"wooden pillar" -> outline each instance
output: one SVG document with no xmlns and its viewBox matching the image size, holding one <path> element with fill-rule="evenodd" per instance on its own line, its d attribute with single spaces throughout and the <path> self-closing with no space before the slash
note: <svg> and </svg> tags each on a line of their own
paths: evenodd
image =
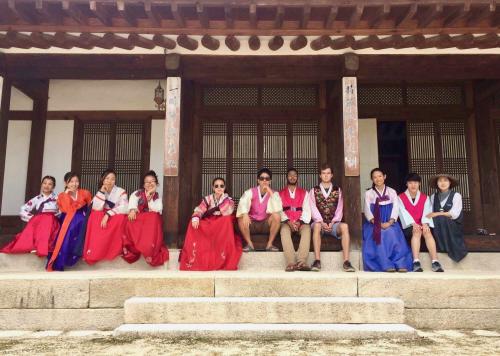
<svg viewBox="0 0 500 356">
<path fill-rule="evenodd" d="M 29 154 L 25 198 L 27 200 L 40 193 L 40 183 L 42 176 L 44 146 L 48 104 L 49 80 L 44 80 L 33 84 L 37 95 L 33 97 L 33 116 L 31 130 Z"/>
<path fill-rule="evenodd" d="M 362 238 L 362 207 L 361 203 L 359 149 L 357 98 L 357 84 L 355 75 L 358 69 L 358 58 L 348 53 L 344 58 L 343 78 L 338 81 L 328 85 L 329 89 L 330 116 L 330 132 L 336 132 L 334 145 L 330 151 L 330 156 L 335 158 L 334 164 L 334 178 L 340 180 L 344 198 L 344 220 L 349 226 L 353 249 L 360 249 Z"/>
<path fill-rule="evenodd" d="M 490 91 L 479 82 L 475 87 L 474 94 L 474 113 L 476 122 L 477 142 L 481 147 L 477 151 L 478 156 L 481 197 L 484 223 L 485 228 L 492 232 L 500 233 L 500 220 L 497 215 L 500 210 L 500 198 L 499 175 L 500 173 L 496 156 L 496 152 L 498 145 L 496 134 L 495 123 L 491 115 L 491 109 L 493 105 L 493 96 L 496 91 Z"/>
<path fill-rule="evenodd" d="M 4 78 L 3 80 L 1 97 L 0 108 L 0 208 L 1 210 L 5 169 L 6 151 L 7 146 L 8 124 L 9 114 L 10 110 L 11 92 L 12 87 L 11 82 L 8 78 Z"/>
</svg>

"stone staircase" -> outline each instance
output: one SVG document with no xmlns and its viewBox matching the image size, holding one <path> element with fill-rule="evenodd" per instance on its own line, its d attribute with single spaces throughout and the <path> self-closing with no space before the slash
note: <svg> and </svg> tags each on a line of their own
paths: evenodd
<svg viewBox="0 0 500 356">
<path fill-rule="evenodd" d="M 412 338 L 416 336 L 416 330 L 404 323 L 404 302 L 395 298 L 331 297 L 303 297 L 287 296 L 282 297 L 134 297 L 127 300 L 124 305 L 124 324 L 114 330 L 114 335 L 121 337 L 132 337 L 153 336 L 169 338 L 194 337 L 262 339 L 276 339 L 289 337 L 318 339 L 357 338 Z"/>
</svg>

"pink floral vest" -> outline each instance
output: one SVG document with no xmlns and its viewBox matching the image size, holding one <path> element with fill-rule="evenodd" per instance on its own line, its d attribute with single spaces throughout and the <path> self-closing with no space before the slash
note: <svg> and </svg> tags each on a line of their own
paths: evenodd
<svg viewBox="0 0 500 356">
<path fill-rule="evenodd" d="M 249 213 L 249 217 L 254 221 L 262 221 L 267 219 L 267 208 L 268 202 L 270 198 L 269 194 L 266 194 L 261 204 L 259 198 L 260 192 L 258 187 L 254 187 L 252 190 L 252 198 L 251 205 Z"/>
</svg>

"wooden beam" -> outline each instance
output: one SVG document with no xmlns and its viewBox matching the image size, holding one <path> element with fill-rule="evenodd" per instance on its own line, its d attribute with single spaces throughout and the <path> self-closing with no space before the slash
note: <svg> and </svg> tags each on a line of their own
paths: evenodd
<svg viewBox="0 0 500 356">
<path fill-rule="evenodd" d="M 133 34 L 129 34 L 128 39 L 128 40 L 131 45 L 139 47 L 148 49 L 152 49 L 156 47 L 156 45 L 153 41 L 142 36 L 137 34 L 131 33 Z"/>
<path fill-rule="evenodd" d="M 40 191 L 40 183 L 42 176 L 43 158 L 45 138 L 47 114 L 48 102 L 49 82 L 48 80 L 36 81 L 32 83 L 36 90 L 42 94 L 33 100 L 33 119 L 31 125 L 31 130 L 29 151 L 27 177 L 25 194 L 26 200 L 31 199 L 31 197 L 38 195 Z"/>
<path fill-rule="evenodd" d="M 324 35 L 325 36 L 321 36 L 312 41 L 310 45 L 312 50 L 316 51 L 329 47 L 332 43 L 330 36 Z"/>
<path fill-rule="evenodd" d="M 254 29 L 257 28 L 257 8 L 256 4 L 252 3 L 249 8 L 249 16 L 250 28 Z"/>
<path fill-rule="evenodd" d="M 408 36 L 402 39 L 401 41 L 397 43 L 395 48 L 399 49 L 404 48 L 410 48 L 414 47 L 419 48 L 424 45 L 425 41 L 425 36 L 418 34 L 419 35 L 414 35 Z"/>
<path fill-rule="evenodd" d="M 362 5 L 356 5 L 353 9 L 353 10 L 349 19 L 347 27 L 353 29 L 351 28 L 355 28 L 358 24 L 362 16 L 364 10 L 364 6 Z"/>
<path fill-rule="evenodd" d="M 114 48 L 113 44 L 108 41 L 104 41 L 102 37 L 89 33 L 81 33 L 80 36 L 80 44 L 83 46 L 92 48 L 94 47 L 98 47 L 108 49 Z"/>
<path fill-rule="evenodd" d="M 232 8 L 229 4 L 225 4 L 224 8 L 225 20 L 226 28 L 228 29 L 232 29 L 234 26 L 234 19 L 232 13 Z"/>
<path fill-rule="evenodd" d="M 177 3 L 175 2 L 171 4 L 171 11 L 174 18 L 176 22 L 178 27 L 183 28 L 185 27 L 185 22 L 183 17 L 180 11 L 180 9 Z"/>
<path fill-rule="evenodd" d="M 430 5 L 429 9 L 427 11 L 422 14 L 418 22 L 418 27 L 420 28 L 424 28 L 426 27 L 438 17 L 442 15 L 443 11 L 443 5 L 439 3 L 438 3 L 434 5 Z"/>
<path fill-rule="evenodd" d="M 111 17 L 108 11 L 104 6 L 103 4 L 99 3 L 95 0 L 91 0 L 89 3 L 89 8 L 90 10 L 97 19 L 101 22 L 103 26 L 111 27 L 112 25 Z"/>
<path fill-rule="evenodd" d="M 274 36 L 269 42 L 268 44 L 269 48 L 273 51 L 275 51 L 279 49 L 283 46 L 284 42 L 284 41 L 283 37 L 279 36 Z"/>
<path fill-rule="evenodd" d="M 83 42 L 79 36 L 70 35 L 70 34 L 63 32 L 58 32 L 54 35 L 54 39 L 55 43 L 63 45 L 66 44 L 67 46 L 76 47 L 87 49 L 92 49 L 93 47 Z"/>
<path fill-rule="evenodd" d="M 197 49 L 198 47 L 198 41 L 186 35 L 179 35 L 177 39 L 177 43 L 182 47 L 193 51 Z"/>
<path fill-rule="evenodd" d="M 78 5 L 73 2 L 69 0 L 62 0 L 62 8 L 64 12 L 80 25 L 88 25 L 88 18 L 78 7 Z"/>
<path fill-rule="evenodd" d="M 35 16 L 34 15 L 22 10 L 18 7 L 16 5 L 16 0 L 8 0 L 8 7 L 11 13 L 12 13 L 18 18 L 25 22 L 26 22 L 30 24 L 37 24 L 37 21 Z"/>
<path fill-rule="evenodd" d="M 448 16 L 444 21 L 443 26 L 446 27 L 450 27 L 454 25 L 465 17 L 469 15 L 471 7 L 471 6 L 470 2 L 466 2 L 462 5 L 457 7 L 457 9 Z"/>
<path fill-rule="evenodd" d="M 430 48 L 434 47 L 439 49 L 450 48 L 454 47 L 454 43 L 452 41 L 450 36 L 446 34 L 442 34 L 427 38 L 426 39 L 424 43 L 425 48 Z"/>
<path fill-rule="evenodd" d="M 155 10 L 152 5 L 152 1 L 150 0 L 145 0 L 144 3 L 144 10 L 147 16 L 151 22 L 152 26 L 157 27 L 161 27 L 161 17 L 159 13 L 160 12 L 155 11 Z"/>
<path fill-rule="evenodd" d="M 220 45 L 220 41 L 217 39 L 209 35 L 204 35 L 201 40 L 201 42 L 204 47 L 213 51 L 219 49 Z"/>
<path fill-rule="evenodd" d="M 459 49 L 463 49 L 474 48 L 474 36 L 471 34 L 467 34 L 463 35 L 460 35 L 452 37 L 451 40 L 455 47 Z"/>
<path fill-rule="evenodd" d="M 236 51 L 239 50 L 240 46 L 240 42 L 234 35 L 230 35 L 226 37 L 225 42 L 226 46 L 232 51 Z"/>
<path fill-rule="evenodd" d="M 174 49 L 176 46 L 176 41 L 173 40 L 162 35 L 158 34 L 157 34 L 153 36 L 153 42 L 158 46 L 168 49 Z"/>
<path fill-rule="evenodd" d="M 10 111 L 11 93 L 12 86 L 11 81 L 7 78 L 3 78 L 0 106 L 0 207 L 2 202 L 3 194 L 3 187 L 5 171 L 6 150 L 7 146 L 8 129 L 9 115 Z"/>
<path fill-rule="evenodd" d="M 137 20 L 133 14 L 127 9 L 126 4 L 124 0 L 116 0 L 116 2 L 117 10 L 121 17 L 127 22 L 129 26 L 133 27 L 137 27 Z"/>
<path fill-rule="evenodd" d="M 378 37 L 378 41 L 375 45 L 374 49 L 396 48 L 399 48 L 400 44 L 403 40 L 403 37 L 400 35 L 392 35 L 382 39 Z"/>
<path fill-rule="evenodd" d="M 352 45 L 356 42 L 353 36 L 348 35 L 332 40 L 330 47 L 335 50 L 348 48 L 354 46 Z"/>
<path fill-rule="evenodd" d="M 338 6 L 331 6 L 330 9 L 329 13 L 324 25 L 325 29 L 331 29 L 338 14 Z"/>
<path fill-rule="evenodd" d="M 284 7 L 280 5 L 276 9 L 276 16 L 274 22 L 274 28 L 277 29 L 281 29 L 283 24 L 284 14 Z"/>
<path fill-rule="evenodd" d="M 307 4 L 303 7 L 302 12 L 302 17 L 300 25 L 300 28 L 305 29 L 309 26 L 308 25 L 310 18 L 311 12 L 311 8 L 310 4 Z"/>
<path fill-rule="evenodd" d="M 307 46 L 308 41 L 306 37 L 307 36 L 301 35 L 299 36 L 298 36 L 290 42 L 290 48 L 295 51 L 299 50 Z"/>
<path fill-rule="evenodd" d="M 404 15 L 397 20 L 396 19 L 395 26 L 396 27 L 401 27 L 405 25 L 406 25 L 406 23 L 412 19 L 416 13 L 418 8 L 416 3 L 414 3 L 410 5 Z"/>
<path fill-rule="evenodd" d="M 114 47 L 122 48 L 123 49 L 130 50 L 134 48 L 134 45 L 129 42 L 129 40 L 118 35 L 113 33 L 107 33 L 102 37 L 102 42 L 110 44 Z"/>
<path fill-rule="evenodd" d="M 251 36 L 250 35 L 249 42 L 249 48 L 255 51 L 259 49 L 261 44 L 259 37 L 255 35 Z"/>
<path fill-rule="evenodd" d="M 372 17 L 369 22 L 369 27 L 371 28 L 375 28 L 379 26 L 381 22 L 385 20 L 389 14 L 391 9 L 390 5 L 389 4 L 385 4 L 382 6 L 380 6 L 376 9 L 375 13 Z"/>
<path fill-rule="evenodd" d="M 196 9 L 198 17 L 200 23 L 202 28 L 209 28 L 209 23 L 208 16 L 202 3 L 198 2 L 196 5 Z"/>
</svg>

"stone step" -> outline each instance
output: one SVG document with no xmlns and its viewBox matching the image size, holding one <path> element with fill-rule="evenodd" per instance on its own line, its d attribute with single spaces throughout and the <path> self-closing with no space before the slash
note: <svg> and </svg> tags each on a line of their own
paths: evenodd
<svg viewBox="0 0 500 356">
<path fill-rule="evenodd" d="M 112 261 L 103 261 L 91 266 L 82 261 L 78 262 L 74 267 L 67 269 L 73 271 L 89 271 L 130 270 L 149 271 L 158 270 L 162 271 L 169 270 L 178 270 L 178 264 L 179 250 L 171 249 L 170 254 L 170 259 L 166 265 L 158 267 L 151 267 L 142 258 L 133 264 L 129 264 L 119 257 Z M 497 271 L 500 253 L 470 253 L 459 263 L 455 263 L 445 254 L 439 253 L 439 258 L 446 272 L 455 271 Z M 250 271 L 283 271 L 286 263 L 283 254 L 279 252 L 270 252 L 259 251 L 251 253 L 244 253 L 240 261 L 239 270 Z M 9 255 L 0 253 L 0 272 L 24 272 L 45 271 L 46 258 L 40 258 L 32 254 Z M 321 253 L 322 271 L 341 271 L 343 261 L 342 252 L 335 252 L 330 251 Z M 362 270 L 361 251 L 355 250 L 350 253 L 351 264 L 358 270 Z M 430 259 L 428 253 L 421 253 L 420 257 L 424 271 L 430 271 Z M 310 253 L 308 263 L 312 263 L 314 259 L 313 253 Z"/>
<path fill-rule="evenodd" d="M 339 339 L 379 339 L 386 338 L 409 339 L 417 337 L 416 329 L 404 324 L 395 323 L 393 324 L 124 324 L 114 330 L 113 334 L 117 337 L 135 338 L 140 337 L 157 337 L 171 339 L 203 338 L 216 339 L 270 340 L 281 339 L 287 340 L 294 339 L 332 340 Z"/>
<path fill-rule="evenodd" d="M 132 324 L 157 324 L 170 323 L 181 324 L 204 323 L 208 324 L 241 323 L 341 323 L 347 324 L 380 323 L 402 323 L 404 319 L 404 303 L 400 300 L 393 298 L 326 297 L 204 297 L 184 298 L 172 297 L 156 298 L 134 297 L 127 300 L 124 306 L 125 322 Z"/>
</svg>

